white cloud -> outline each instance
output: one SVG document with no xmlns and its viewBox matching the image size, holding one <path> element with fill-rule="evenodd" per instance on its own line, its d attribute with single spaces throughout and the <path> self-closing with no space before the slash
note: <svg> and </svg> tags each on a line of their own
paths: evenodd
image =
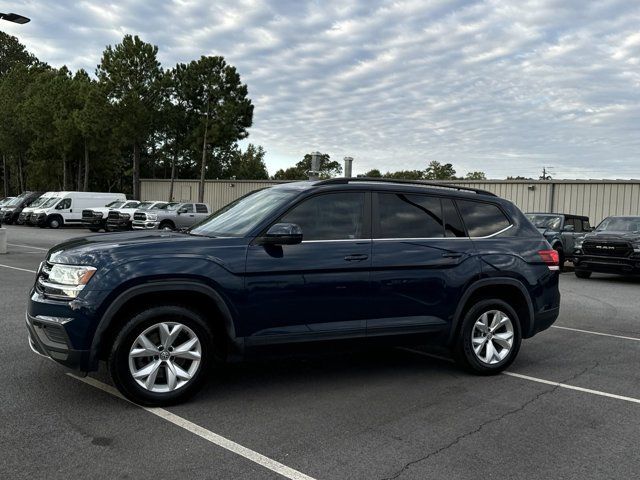
<svg viewBox="0 0 640 480">
<path fill-rule="evenodd" d="M 250 140 L 266 147 L 270 171 L 290 165 L 307 152 L 318 149 L 337 157 L 353 155 L 355 171 L 424 168 L 429 159 L 453 163 L 459 171 L 484 170 L 491 176 L 538 175 L 543 165 L 553 165 L 557 177 L 640 177 L 640 4 L 623 0 L 585 2 L 577 0 L 397 1 L 202 1 L 176 0 L 169 2 L 49 2 L 31 0 L 19 10 L 34 20 L 25 26 L 2 25 L 8 32 L 16 35 L 45 62 L 93 71 L 105 45 L 118 42 L 124 33 L 137 34 L 160 47 L 160 58 L 166 68 L 208 54 L 222 55 L 238 68 L 256 106 Z"/>
</svg>

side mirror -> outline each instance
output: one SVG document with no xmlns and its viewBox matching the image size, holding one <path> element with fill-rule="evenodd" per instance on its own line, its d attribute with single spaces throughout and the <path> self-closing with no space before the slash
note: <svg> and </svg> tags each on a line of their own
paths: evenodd
<svg viewBox="0 0 640 480">
<path fill-rule="evenodd" d="M 290 245 L 302 243 L 303 235 L 302 230 L 299 225 L 291 223 L 278 223 L 271 226 L 263 237 L 259 238 L 259 243 L 266 245 Z"/>
<path fill-rule="evenodd" d="M 565 225 L 562 230 L 564 232 L 574 232 L 575 230 L 575 229 L 574 225 L 572 225 L 568 224 L 570 225 Z"/>
</svg>

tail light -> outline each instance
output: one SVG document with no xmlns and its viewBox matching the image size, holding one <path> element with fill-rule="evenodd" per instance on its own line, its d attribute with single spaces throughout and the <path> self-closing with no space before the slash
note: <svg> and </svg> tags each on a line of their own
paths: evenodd
<svg viewBox="0 0 640 480">
<path fill-rule="evenodd" d="M 552 250 L 542 250 L 538 252 L 538 253 L 542 260 L 549 268 L 549 270 L 555 270 L 555 271 L 559 270 L 559 255 L 556 250 L 550 249 Z"/>
</svg>

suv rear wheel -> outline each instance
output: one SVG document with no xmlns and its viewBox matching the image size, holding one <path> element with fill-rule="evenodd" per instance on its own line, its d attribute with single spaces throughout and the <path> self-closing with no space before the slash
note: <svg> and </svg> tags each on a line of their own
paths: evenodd
<svg viewBox="0 0 640 480">
<path fill-rule="evenodd" d="M 489 375 L 499 373 L 508 367 L 515 359 L 519 350 L 521 342 L 521 329 L 518 315 L 510 305 L 499 299 L 486 299 L 478 302 L 469 309 L 465 315 L 455 349 L 455 356 L 458 363 L 468 370 L 481 375 Z"/>
<path fill-rule="evenodd" d="M 116 386 L 124 396 L 136 403 L 148 406 L 161 406 L 174 404 L 183 401 L 195 393 L 203 385 L 213 354 L 213 339 L 211 331 L 200 314 L 183 306 L 157 306 L 137 314 L 127 323 L 114 341 L 108 361 L 111 375 Z"/>
<path fill-rule="evenodd" d="M 591 277 L 592 273 L 591 271 L 585 270 L 580 270 L 576 269 L 574 273 L 575 273 L 576 277 L 583 279 L 587 279 Z"/>
</svg>

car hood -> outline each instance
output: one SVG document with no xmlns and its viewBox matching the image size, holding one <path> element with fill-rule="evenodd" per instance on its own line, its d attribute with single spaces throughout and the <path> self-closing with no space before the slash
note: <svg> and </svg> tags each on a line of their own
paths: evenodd
<svg viewBox="0 0 640 480">
<path fill-rule="evenodd" d="M 47 256 L 49 262 L 73 265 L 85 265 L 96 266 L 132 260 L 138 258 L 148 258 L 153 256 L 164 257 L 175 255 L 183 255 L 205 257 L 216 257 L 216 250 L 246 244 L 248 239 L 242 238 L 215 238 L 190 235 L 185 233 L 161 231 L 130 232 L 114 233 L 91 235 L 75 238 L 51 248 Z"/>
<path fill-rule="evenodd" d="M 584 239 L 587 240 L 617 241 L 623 241 L 636 242 L 640 241 L 640 232 L 616 231 L 595 231 L 585 235 Z"/>
</svg>

